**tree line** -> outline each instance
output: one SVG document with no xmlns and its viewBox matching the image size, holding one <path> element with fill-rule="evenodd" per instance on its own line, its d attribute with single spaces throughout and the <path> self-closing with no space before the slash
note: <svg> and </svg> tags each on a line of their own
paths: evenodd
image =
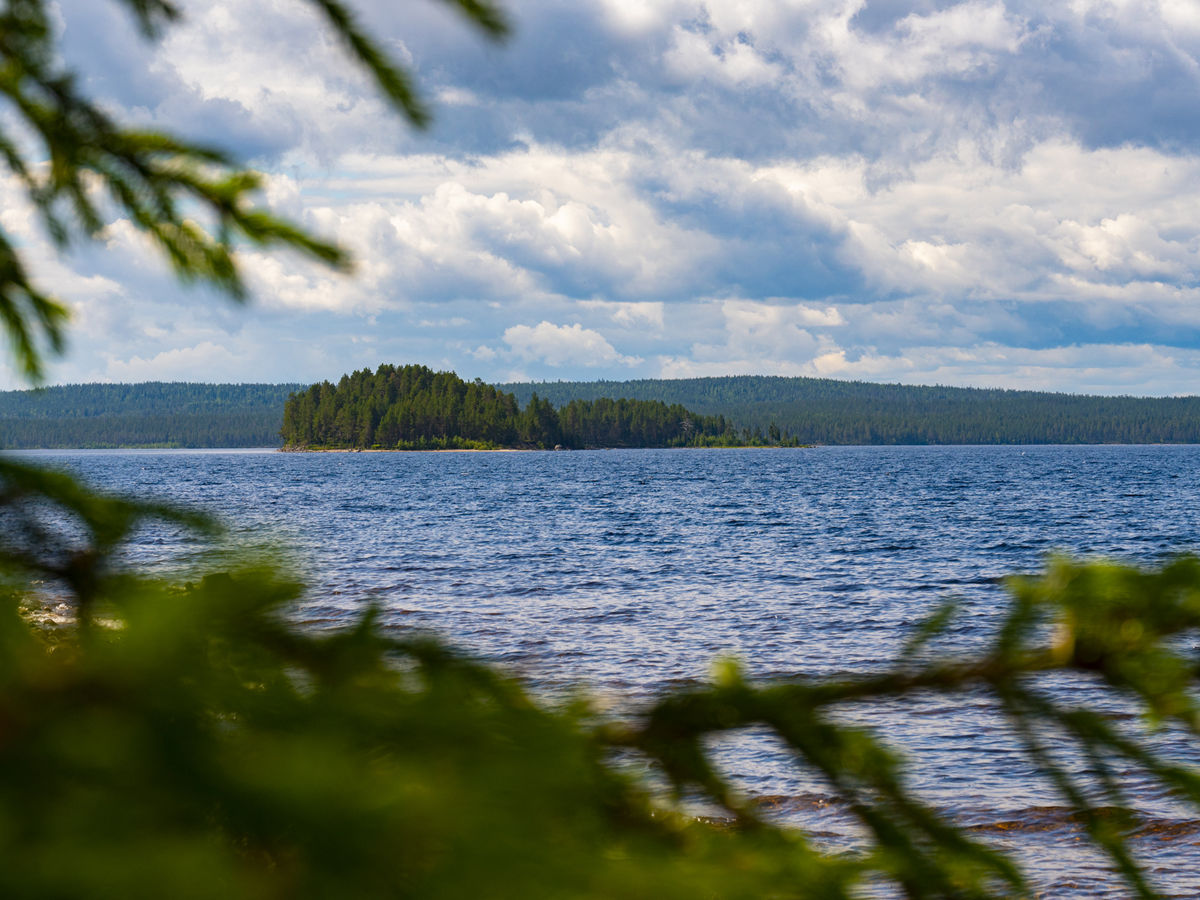
<svg viewBox="0 0 1200 900">
<path fill-rule="evenodd" d="M 10 449 L 137 447 L 279 447 L 284 409 L 290 397 L 307 396 L 282 432 L 291 444 L 338 447 L 435 448 L 521 446 L 571 447 L 734 446 L 785 444 L 995 444 L 1200 443 L 1200 398 L 1101 397 L 1040 392 L 877 384 L 820 379 L 747 376 L 675 380 L 487 385 L 417 367 L 383 367 L 385 385 L 376 371 L 345 376 L 337 385 L 148 383 L 66 385 L 27 391 L 0 392 L 0 447 Z"/>
<path fill-rule="evenodd" d="M 0 420 L 0 449 L 10 450 L 39 449 L 212 448 L 277 447 L 282 443 L 279 436 L 280 414 L 278 407 L 266 409 L 194 414 L 11 419 Z"/>
<path fill-rule="evenodd" d="M 888 444 L 1081 444 L 1104 443 L 1200 443 L 1200 397 L 1149 398 L 1126 396 L 1111 397 L 1027 391 L 852 382 L 829 379 L 748 376 L 691 379 L 501 384 L 521 401 L 535 392 L 559 406 L 573 400 L 615 395 L 683 404 L 703 415 L 723 415 L 739 429 L 767 430 L 772 422 L 804 443 L 837 445 Z"/>
<path fill-rule="evenodd" d="M 272 447 L 281 445 L 279 433 L 282 409 L 288 395 L 304 386 L 297 384 L 213 384 L 150 382 L 135 384 L 73 384 L 29 390 L 0 392 L 0 449 L 212 448 Z"/>
<path fill-rule="evenodd" d="M 468 383 L 452 372 L 436 372 L 422 365 L 381 366 L 374 372 L 367 368 L 344 376 L 336 386 L 327 381 L 290 395 L 285 406 L 281 433 L 286 446 L 322 448 L 435 449 L 520 447 L 550 449 L 620 448 L 799 445 L 792 434 L 776 427 L 737 430 L 723 415 L 707 416 L 694 413 L 682 405 L 653 400 L 598 398 L 589 400 L 573 399 L 559 407 L 533 393 L 522 409 L 515 396 L 477 379 Z"/>
<path fill-rule="evenodd" d="M 17 391 L 0 391 L 0 420 L 23 419 L 85 418 L 114 416 L 207 414 L 256 409 L 270 410 L 277 415 L 290 394 L 305 387 L 301 384 L 211 384 L 176 382 L 145 382 L 141 383 L 72 384 Z"/>
</svg>

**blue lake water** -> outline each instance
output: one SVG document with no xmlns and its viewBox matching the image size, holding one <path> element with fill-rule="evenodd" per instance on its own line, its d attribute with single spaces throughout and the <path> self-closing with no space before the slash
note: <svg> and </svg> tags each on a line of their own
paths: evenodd
<svg viewBox="0 0 1200 900">
<path fill-rule="evenodd" d="M 1175 446 L 818 448 L 801 450 L 605 451 L 571 453 L 291 454 L 268 452 L 52 452 L 24 454 L 73 469 L 103 488 L 203 506 L 225 517 L 235 546 L 275 543 L 291 549 L 312 587 L 296 618 L 312 628 L 349 623 L 369 601 L 381 605 L 387 627 L 430 630 L 519 674 L 549 696 L 580 685 L 621 709 L 634 709 L 670 686 L 705 678 L 715 658 L 737 655 L 758 678 L 861 672 L 885 665 L 917 623 L 948 595 L 961 598 L 964 610 L 947 643 L 962 651 L 982 646 L 1005 606 L 1004 574 L 1037 571 L 1051 551 L 1153 562 L 1200 545 L 1200 447 Z M 1124 897 L 1101 858 L 1084 851 L 1055 794 L 1034 776 L 985 698 L 965 695 L 850 710 L 845 715 L 878 730 L 911 758 L 910 781 L 925 798 L 1019 855 L 1048 897 Z M 834 848 L 855 846 L 859 836 L 815 778 L 794 766 L 769 736 L 751 735 L 715 748 L 724 770 L 782 819 L 808 829 Z M 1131 772 L 1125 775 L 1134 804 L 1152 827 L 1135 844 L 1163 890 L 1182 896 L 1200 896 L 1200 822 Z M 130 551 L 139 562 L 170 567 L 188 563 L 191 546 L 149 529 Z M 1196 747 L 1166 733 L 1162 745 L 1181 759 L 1196 764 Z"/>
</svg>

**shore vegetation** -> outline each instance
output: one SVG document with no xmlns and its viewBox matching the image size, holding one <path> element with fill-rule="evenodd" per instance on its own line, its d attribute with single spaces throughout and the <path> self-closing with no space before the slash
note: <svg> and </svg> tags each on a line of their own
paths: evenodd
<svg viewBox="0 0 1200 900">
<path fill-rule="evenodd" d="M 877 384 L 826 379 L 730 376 L 699 379 L 496 384 L 497 393 L 513 396 L 518 413 L 527 409 L 534 393 L 558 412 L 575 403 L 574 420 L 620 418 L 620 411 L 604 410 L 605 403 L 661 403 L 687 414 L 677 421 L 690 423 L 673 439 L 688 438 L 688 446 L 882 445 L 1176 443 L 1200 443 L 1200 397 L 1102 397 L 1036 392 Z M 155 383 L 134 384 L 80 384 L 0 393 L 0 449 L 29 449 L 135 447 L 219 448 L 280 446 L 284 407 L 291 394 L 310 390 L 310 385 Z M 580 431 L 583 446 L 607 446 L 614 440 L 610 424 Z M 435 428 L 425 434 L 396 441 L 415 446 L 450 439 Z M 616 446 L 642 446 L 619 429 Z M 702 419 L 717 420 L 716 428 L 690 428 Z M 335 433 L 331 446 L 358 445 Z M 494 439 L 459 436 L 463 439 L 505 446 Z M 345 422 L 331 430 L 344 431 Z"/>
<path fill-rule="evenodd" d="M 608 396 L 658 400 L 670 404 L 681 404 L 705 416 L 721 415 L 742 428 L 767 430 L 773 423 L 805 443 L 832 445 L 1091 444 L 1200 443 L 1200 397 L 1096 396 L 1034 391 L 875 383 L 816 378 L 763 376 L 727 376 L 685 379 L 648 379 L 629 381 L 518 383 L 498 385 L 524 403 L 533 392 L 557 405 Z"/>
</svg>

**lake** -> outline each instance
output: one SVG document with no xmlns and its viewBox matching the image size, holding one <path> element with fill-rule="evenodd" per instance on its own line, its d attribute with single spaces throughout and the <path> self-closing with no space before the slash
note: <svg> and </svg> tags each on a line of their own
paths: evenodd
<svg viewBox="0 0 1200 900">
<path fill-rule="evenodd" d="M 959 597 L 964 610 L 945 643 L 960 652 L 982 647 L 1006 605 L 1003 575 L 1037 571 L 1049 552 L 1108 556 L 1149 563 L 1200 546 L 1200 446 L 1030 446 L 1022 447 L 829 447 L 795 450 L 596 451 L 556 453 L 316 454 L 232 451 L 68 451 L 21 454 L 71 468 L 105 489 L 203 506 L 227 519 L 235 546 L 274 543 L 290 548 L 312 587 L 296 618 L 310 628 L 348 624 L 370 601 L 379 604 L 388 628 L 430 630 L 524 677 L 536 691 L 555 696 L 580 685 L 618 709 L 635 709 L 665 689 L 705 678 L 715 658 L 738 655 L 757 678 L 865 672 L 884 665 L 922 618 L 947 596 Z M 910 781 L 924 798 L 1018 854 L 1047 897 L 1124 897 L 1099 857 L 1084 851 L 1056 793 L 1035 778 L 985 697 L 971 695 L 900 703 L 846 713 L 883 734 L 911 757 Z M 769 736 L 749 735 L 716 748 L 722 767 L 779 818 L 807 829 L 834 849 L 856 846 L 858 835 L 817 779 L 795 767 Z M 1132 799 L 1146 826 L 1134 845 L 1163 890 L 1183 896 L 1200 895 L 1200 821 L 1127 772 Z M 139 563 L 168 567 L 187 562 L 195 547 L 151 529 L 130 550 Z M 1168 733 L 1160 738 L 1168 751 L 1195 764 L 1195 747 Z"/>
</svg>

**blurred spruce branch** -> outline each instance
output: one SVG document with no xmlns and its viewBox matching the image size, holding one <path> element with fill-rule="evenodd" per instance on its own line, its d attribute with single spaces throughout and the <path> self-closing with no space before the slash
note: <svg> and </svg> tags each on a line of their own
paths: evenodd
<svg viewBox="0 0 1200 900">
<path fill-rule="evenodd" d="M 0 154 L 26 191 L 54 243 L 64 249 L 76 235 L 94 236 L 103 229 L 106 202 L 148 236 L 181 281 L 208 283 L 238 302 L 248 294 L 234 255 L 239 244 L 265 248 L 291 248 L 342 271 L 352 266 L 349 253 L 252 204 L 252 196 L 263 185 L 260 174 L 242 169 L 225 152 L 160 133 L 123 127 L 80 92 L 75 75 L 59 61 L 47 0 L 4 0 L 0 12 L 0 96 L 7 100 L 8 117 L 0 121 Z M 17 367 L 34 383 L 44 378 L 44 348 L 61 353 L 68 314 L 66 306 L 37 287 L 12 242 L 0 231 L 0 320 L 9 335 Z M 412 124 L 422 128 L 430 120 L 410 74 L 396 62 L 358 24 L 348 5 L 334 0 L 308 0 L 320 10 L 353 59 L 370 75 L 388 103 Z M 118 0 L 129 8 L 147 39 L 155 39 L 182 15 L 181 6 L 163 0 Z M 453 0 L 453 5 L 490 37 L 503 38 L 509 26 L 499 7 L 483 0 Z M 207 228 L 197 218 L 211 220 Z"/>
<path fill-rule="evenodd" d="M 144 519 L 158 517 L 207 533 L 211 523 L 164 508 L 81 492 L 68 478 L 8 463 L 0 469 L 0 502 L 60 516 L 59 531 L 76 537 L 45 547 L 4 518 L 0 589 L 0 897 L 174 897 L 261 900 L 280 898 L 578 898 L 813 897 L 844 900 L 861 863 L 827 859 L 812 851 L 800 836 L 768 828 L 751 834 L 717 829 L 668 811 L 609 760 L 609 746 L 597 738 L 584 706 L 553 712 L 532 701 L 517 684 L 429 639 L 395 640 L 381 634 L 370 611 L 350 630 L 323 636 L 289 626 L 283 613 L 300 597 L 301 586 L 268 565 L 212 572 L 181 588 L 120 568 L 121 544 Z M 24 590 L 68 591 L 77 607 L 90 606 L 100 624 L 46 634 L 20 615 Z M 69 560 L 87 559 L 89 578 L 76 578 Z"/>
<path fill-rule="evenodd" d="M 98 494 L 63 472 L 18 463 L 9 457 L 0 457 L 0 565 L 7 575 L 60 585 L 71 593 L 81 625 L 87 626 L 98 598 L 113 592 L 108 580 L 118 576 L 112 559 L 138 526 L 154 520 L 170 523 L 210 537 L 220 533 L 220 526 L 206 514 L 159 503 L 132 500 Z"/>
<path fill-rule="evenodd" d="M 997 897 L 1028 890 L 1011 861 L 971 839 L 906 792 L 897 758 L 868 732 L 835 724 L 829 714 L 836 707 L 930 692 L 982 692 L 991 696 L 1012 724 L 1035 768 L 1047 777 L 1138 897 L 1157 897 L 1125 841 L 1133 820 L 1113 764 L 1119 760 L 1150 776 L 1171 795 L 1200 809 L 1200 770 L 1162 758 L 1150 742 L 1121 730 L 1100 710 L 1059 705 L 1037 687 L 1040 678 L 1069 676 L 1102 685 L 1142 711 L 1146 724 L 1169 724 L 1200 738 L 1196 691 L 1200 665 L 1182 642 L 1200 632 L 1200 560 L 1183 556 L 1156 572 L 1118 565 L 1053 559 L 1043 577 L 1009 579 L 1014 602 L 992 649 L 976 659 L 914 662 L 915 653 L 951 623 L 950 608 L 938 609 L 890 672 L 854 680 L 750 686 L 735 665 L 726 666 L 717 686 L 666 696 L 638 727 L 611 730 L 606 737 L 616 746 L 639 749 L 658 761 L 678 791 L 694 788 L 728 808 L 745 826 L 762 827 L 753 810 L 741 803 L 709 763 L 703 739 L 719 733 L 765 724 L 786 741 L 799 760 L 821 773 L 874 836 L 875 848 L 868 865 L 902 885 L 907 897 Z M 1081 770 L 1060 761 L 1066 746 L 1089 764 Z"/>
<path fill-rule="evenodd" d="M 596 719 L 584 704 L 549 710 L 513 682 L 431 640 L 388 638 L 370 611 L 350 630 L 322 636 L 290 626 L 285 615 L 303 589 L 277 567 L 256 565 L 209 573 L 184 589 L 119 567 L 123 543 L 152 519 L 213 536 L 211 520 L 171 508 L 94 494 L 66 476 L 5 461 L 0 467 L 0 575 L 0 824 L 0 895 L 25 897 L 138 896 L 137 884 L 154 884 L 156 897 L 740 897 L 849 898 L 881 878 L 912 899 L 1029 897 L 1032 888 L 1012 861 L 915 796 L 904 781 L 904 761 L 870 730 L 841 723 L 839 711 L 933 693 L 987 694 L 1009 720 L 1033 767 L 1054 785 L 1090 840 L 1104 851 L 1137 897 L 1157 897 L 1127 842 L 1134 824 L 1118 772 L 1134 767 L 1183 802 L 1200 807 L 1200 772 L 1159 754 L 1154 724 L 1197 734 L 1195 635 L 1200 628 L 1200 560 L 1183 556 L 1157 571 L 1056 559 L 1041 577 L 1009 580 L 1013 603 L 990 649 L 970 659 L 941 659 L 932 650 L 953 619 L 950 607 L 938 610 L 890 670 L 859 678 L 750 684 L 735 662 L 723 663 L 712 686 L 669 693 L 644 715 L 623 724 Z M 787 742 L 798 764 L 819 775 L 870 836 L 862 853 L 824 854 L 796 832 L 768 823 L 719 775 L 708 753 L 707 738 L 765 726 Z M 730 827 L 717 827 L 678 813 L 614 761 L 613 752 L 640 754 L 667 777 L 679 796 L 702 796 L 729 809 Z M 83 625 L 52 642 L 19 615 L 23 596 L 48 589 L 68 592 Z M 1064 677 L 1106 690 L 1146 716 L 1142 728 L 1117 723 L 1100 709 L 1058 702 Z"/>
</svg>

